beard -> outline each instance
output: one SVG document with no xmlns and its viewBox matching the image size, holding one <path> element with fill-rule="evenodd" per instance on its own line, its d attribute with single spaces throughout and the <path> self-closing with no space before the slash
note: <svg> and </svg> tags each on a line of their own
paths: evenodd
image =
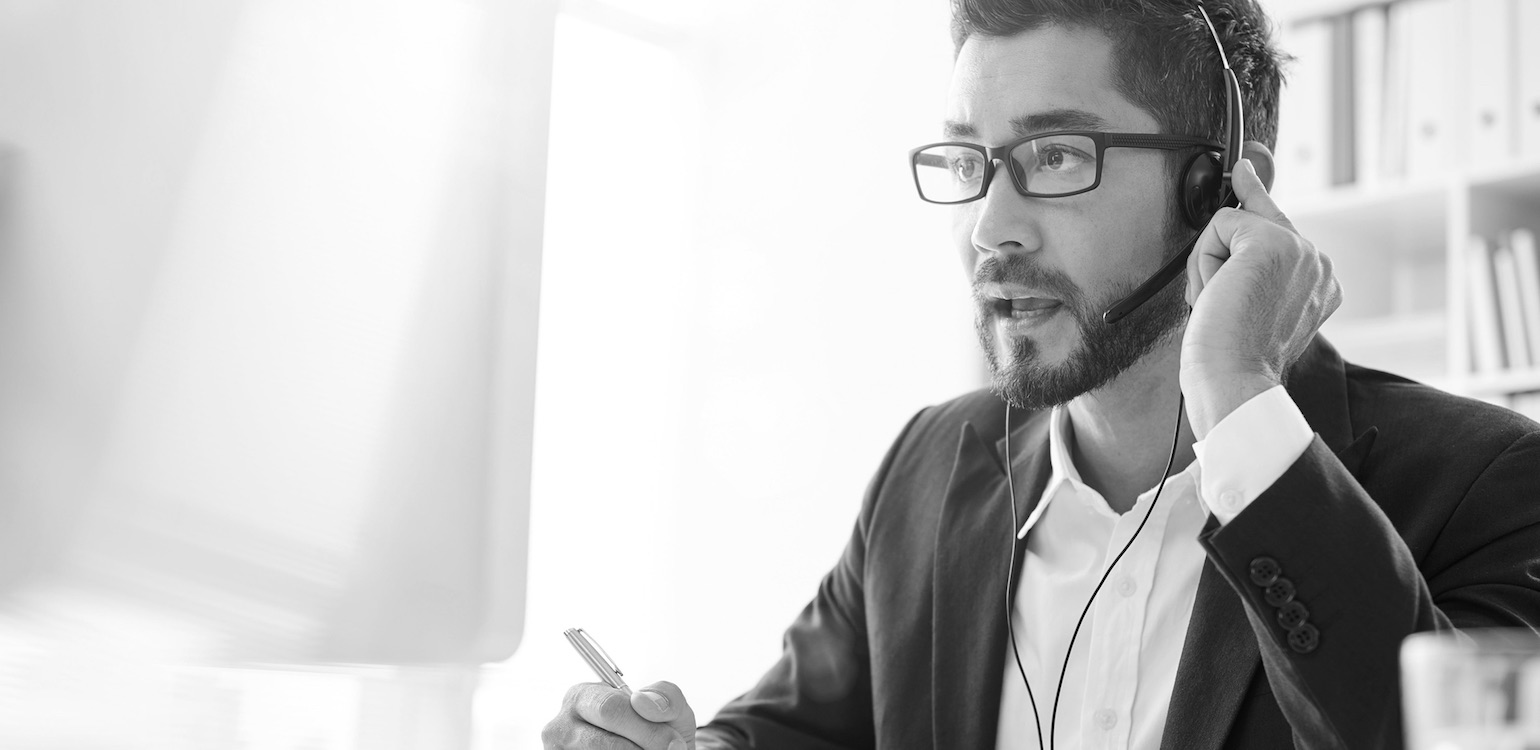
<svg viewBox="0 0 1540 750">
<path fill-rule="evenodd" d="M 1170 283 L 1115 325 L 1104 324 L 1101 313 L 1135 289 L 1141 279 L 1118 286 L 1101 299 L 1091 300 L 1062 272 L 1042 267 L 1023 254 L 987 257 L 976 269 L 973 288 L 976 307 L 976 330 L 990 368 L 992 390 L 1015 408 L 1038 410 L 1063 404 L 1087 392 L 1102 387 L 1148 354 L 1186 318 L 1185 275 Z M 1016 283 L 1054 294 L 1075 322 L 1081 341 L 1061 365 L 1045 363 L 1036 343 L 1027 336 L 1015 337 L 1008 352 L 1001 352 L 994 334 L 994 319 L 999 313 L 996 300 L 982 295 L 981 286 L 989 282 Z"/>
</svg>

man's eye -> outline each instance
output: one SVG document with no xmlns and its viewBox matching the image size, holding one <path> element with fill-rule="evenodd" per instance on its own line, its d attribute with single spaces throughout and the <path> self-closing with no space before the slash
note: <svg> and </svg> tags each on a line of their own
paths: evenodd
<svg viewBox="0 0 1540 750">
<path fill-rule="evenodd" d="M 955 157 L 950 160 L 950 170 L 956 180 L 963 181 L 971 181 L 979 178 L 982 168 L 981 160 L 975 156 L 970 155 Z"/>
<path fill-rule="evenodd" d="M 1045 148 L 1039 152 L 1038 159 L 1039 167 L 1048 171 L 1061 172 L 1073 171 L 1091 163 L 1091 157 L 1084 152 L 1073 148 L 1054 145 Z"/>
</svg>

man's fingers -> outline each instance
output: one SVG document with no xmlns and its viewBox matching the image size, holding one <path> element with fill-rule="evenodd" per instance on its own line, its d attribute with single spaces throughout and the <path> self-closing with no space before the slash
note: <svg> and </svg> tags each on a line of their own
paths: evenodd
<svg viewBox="0 0 1540 750">
<path fill-rule="evenodd" d="M 580 748 L 584 750 L 639 750 L 640 746 L 625 738 L 588 724 L 568 725 L 560 725 L 556 722 L 552 722 L 542 731 L 542 742 L 545 748 L 553 750 L 566 750 L 570 748 Z"/>
<path fill-rule="evenodd" d="M 1252 213 L 1293 230 L 1293 225 L 1274 201 L 1256 172 L 1254 166 L 1249 159 L 1241 159 L 1232 172 L 1231 186 L 1245 211 Z"/>
<path fill-rule="evenodd" d="M 1232 208 L 1221 208 L 1204 228 L 1189 259 L 1189 280 L 1196 274 L 1197 284 L 1190 293 L 1195 303 L 1201 292 L 1232 254 L 1231 242 L 1235 230 L 1231 222 L 1242 213 Z"/>
<path fill-rule="evenodd" d="M 631 704 L 638 714 L 649 721 L 666 723 L 679 733 L 687 742 L 693 742 L 696 725 L 695 717 L 681 690 L 671 682 L 661 681 L 648 685 L 635 692 L 631 699 Z"/>
<path fill-rule="evenodd" d="M 681 750 L 688 745 L 688 740 L 667 723 L 656 723 L 646 719 L 634 709 L 632 701 L 633 695 L 607 686 L 589 683 L 580 687 L 572 698 L 572 707 L 578 717 L 589 724 L 629 740 L 645 750 Z"/>
<path fill-rule="evenodd" d="M 1201 244 L 1201 237 L 1199 243 L 1195 243 L 1194 251 L 1189 254 L 1186 266 L 1186 277 L 1187 281 L 1185 297 L 1189 307 L 1195 304 L 1198 296 L 1202 289 L 1203 283 L 1199 270 L 1199 261 L 1202 253 L 1197 249 L 1197 244 Z"/>
</svg>

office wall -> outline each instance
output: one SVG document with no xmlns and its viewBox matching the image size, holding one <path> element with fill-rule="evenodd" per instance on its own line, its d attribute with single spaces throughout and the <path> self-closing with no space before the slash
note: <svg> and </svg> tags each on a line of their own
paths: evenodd
<svg viewBox="0 0 1540 750">
<path fill-rule="evenodd" d="M 471 664 L 506 657 L 520 641 L 553 1 L 154 1 L 40 0 L 0 4 L 0 379 L 0 745 L 16 747 L 236 746 L 241 705 L 235 683 L 189 681 L 166 693 L 169 665 L 256 660 Z M 471 677 L 421 683 L 468 718 Z M 189 700 L 201 711 L 202 743 L 179 734 Z M 386 700 L 406 715 L 413 697 Z"/>
<path fill-rule="evenodd" d="M 916 410 L 980 385 L 981 367 L 972 333 L 966 280 L 948 240 L 948 211 L 919 202 L 906 166 L 909 147 L 938 139 L 950 54 L 944 2 L 567 2 L 558 26 L 537 405 L 528 621 L 523 646 L 478 695 L 478 715 L 498 741 L 486 747 L 534 748 L 569 684 L 594 679 L 559 635 L 578 625 L 596 634 L 635 686 L 663 678 L 680 684 L 703 719 L 754 683 L 779 653 L 781 632 L 811 596 L 848 538 L 866 483 L 897 432 Z"/>
</svg>

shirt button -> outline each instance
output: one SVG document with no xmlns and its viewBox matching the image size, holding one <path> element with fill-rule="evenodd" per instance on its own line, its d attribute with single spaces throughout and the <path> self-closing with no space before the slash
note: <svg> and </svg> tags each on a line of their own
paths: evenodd
<svg viewBox="0 0 1540 750">
<path fill-rule="evenodd" d="M 1117 725 L 1117 716 L 1116 712 L 1110 709 L 1103 709 L 1095 712 L 1094 719 L 1098 727 L 1104 730 L 1111 730 Z"/>
<path fill-rule="evenodd" d="M 1118 581 L 1117 588 L 1118 593 L 1124 597 L 1132 597 L 1137 591 L 1138 587 L 1136 582 L 1131 578 L 1125 576 Z"/>
<path fill-rule="evenodd" d="M 1219 504 L 1222 509 L 1229 511 L 1234 511 L 1238 510 L 1241 504 L 1241 496 L 1239 492 L 1234 490 L 1227 490 L 1220 493 L 1219 498 Z"/>
</svg>

